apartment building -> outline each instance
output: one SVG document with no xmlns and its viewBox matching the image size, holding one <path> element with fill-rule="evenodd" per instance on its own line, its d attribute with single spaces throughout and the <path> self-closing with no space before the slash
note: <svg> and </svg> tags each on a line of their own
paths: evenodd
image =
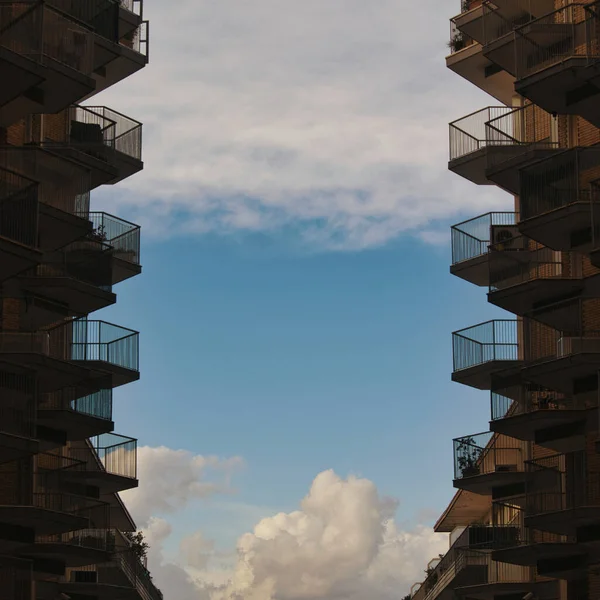
<svg viewBox="0 0 600 600">
<path fill-rule="evenodd" d="M 148 24 L 143 17 L 143 0 L 0 0 L 0 600 L 161 600 L 163 596 L 153 583 L 140 547 L 132 541 L 136 526 L 118 493 L 137 486 L 135 439 L 114 431 L 112 412 L 114 389 L 139 379 L 138 332 L 120 324 L 107 323 L 93 313 L 116 302 L 115 290 L 119 283 L 140 273 L 140 227 L 117 216 L 93 210 L 90 194 L 101 185 L 113 185 L 142 170 L 142 124 L 109 107 L 96 106 L 89 100 L 99 91 L 119 83 L 148 64 Z"/>
<path fill-rule="evenodd" d="M 414 600 L 462 598 L 477 600 L 597 600 L 600 596 L 600 440 L 598 406 L 600 358 L 600 2 L 542 0 L 463 0 L 460 13 L 452 19 L 447 67 L 491 96 L 494 104 L 451 122 L 449 169 L 477 185 L 495 185 L 515 198 L 513 211 L 486 212 L 452 227 L 452 274 L 486 290 L 489 302 L 507 311 L 507 318 L 474 325 L 453 333 L 453 381 L 481 390 L 482 401 L 490 401 L 490 422 L 485 431 L 454 439 L 454 498 L 435 525 L 436 531 L 450 533 L 449 552 L 430 561 L 423 581 L 412 587 Z"/>
</svg>

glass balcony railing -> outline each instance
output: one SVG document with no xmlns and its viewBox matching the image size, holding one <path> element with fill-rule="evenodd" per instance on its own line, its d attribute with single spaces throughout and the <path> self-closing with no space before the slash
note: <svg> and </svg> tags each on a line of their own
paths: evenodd
<svg viewBox="0 0 600 600">
<path fill-rule="evenodd" d="M 452 226 L 451 231 L 452 263 L 454 265 L 486 255 L 493 238 L 494 227 L 516 227 L 517 215 L 513 212 L 490 212 Z"/>
<path fill-rule="evenodd" d="M 524 460 L 523 449 L 518 441 L 489 432 L 458 438 L 453 441 L 454 449 L 454 476 L 455 480 L 493 473 L 502 472 L 522 472 L 524 468 Z"/>
<path fill-rule="evenodd" d="M 494 361 L 519 361 L 519 354 L 518 335 L 520 320 L 491 320 L 453 333 L 453 364 L 455 372 Z"/>
<path fill-rule="evenodd" d="M 86 75 L 92 74 L 93 68 L 93 59 L 94 45 L 91 31 L 85 26 L 59 12 L 46 3 L 36 3 L 24 1 L 11 2 L 4 0 L 0 4 L 0 45 L 43 65 L 50 66 L 55 62 Z"/>
</svg>

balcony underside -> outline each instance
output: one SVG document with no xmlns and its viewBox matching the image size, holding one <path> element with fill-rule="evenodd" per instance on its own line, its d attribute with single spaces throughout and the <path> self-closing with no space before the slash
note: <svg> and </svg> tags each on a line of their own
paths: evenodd
<svg viewBox="0 0 600 600">
<path fill-rule="evenodd" d="M 578 238 L 591 237 L 591 226 L 592 222 L 589 203 L 577 202 L 564 207 L 553 209 L 549 207 L 547 211 L 533 217 L 524 219 L 518 224 L 519 230 L 522 234 L 554 250 L 567 251 L 574 249 L 581 252 L 585 252 L 587 245 L 578 243 Z M 521 211 L 526 212 L 526 207 Z"/>
<path fill-rule="evenodd" d="M 599 57 L 574 57 L 564 60 L 557 64 L 521 79 L 515 83 L 515 91 L 533 102 L 548 112 L 555 112 L 559 114 L 572 114 L 581 116 L 596 126 L 600 126 L 600 65 L 594 63 Z"/>
<path fill-rule="evenodd" d="M 600 506 L 588 506 L 571 509 L 559 510 L 525 517 L 525 526 L 534 528 L 541 531 L 545 531 L 562 535 L 575 535 L 578 528 L 587 526 L 600 524 Z"/>
<path fill-rule="evenodd" d="M 87 219 L 64 211 L 44 203 L 40 203 L 39 208 L 39 235 L 41 249 L 45 251 L 52 251 L 61 248 L 74 241 L 83 237 L 92 232 L 92 223 Z"/>
<path fill-rule="evenodd" d="M 0 236 L 0 254 L 3 258 L 0 262 L 0 282 L 15 276 L 19 273 L 31 268 L 40 263 L 42 259 L 42 254 L 40 251 L 30 247 Z"/>
<path fill-rule="evenodd" d="M 118 585 L 114 585 L 101 583 L 63 583 L 59 585 L 60 591 L 66 594 L 77 598 L 82 597 L 89 598 L 92 600 L 140 600 L 140 596 L 135 588 Z"/>
<path fill-rule="evenodd" d="M 138 480 L 131 477 L 127 477 L 101 471 L 91 471 L 93 470 L 84 471 L 66 470 L 64 474 L 64 479 L 78 484 L 93 486 L 99 488 L 100 494 L 102 496 L 119 492 L 135 488 L 138 486 Z"/>
<path fill-rule="evenodd" d="M 450 266 L 450 273 L 468 282 L 481 287 L 485 287 L 489 286 L 489 253 L 485 253 L 474 258 L 462 261 L 454 264 Z"/>
<path fill-rule="evenodd" d="M 518 370 L 524 362 L 520 360 L 492 360 L 481 364 L 455 371 L 452 374 L 452 381 L 482 390 L 490 390 L 492 383 L 492 376 L 496 374 Z"/>
<path fill-rule="evenodd" d="M 119 258 L 119 252 L 113 252 L 113 284 L 119 283 L 142 273 L 142 269 L 141 265 L 133 263 L 127 260 Z"/>
<path fill-rule="evenodd" d="M 100 360 L 73 360 L 73 365 L 79 365 L 88 369 L 95 371 L 100 375 L 107 377 L 111 388 L 114 388 L 131 383 L 138 380 L 140 376 L 139 372 L 104 361 Z"/>
<path fill-rule="evenodd" d="M 524 483 L 525 479 L 525 472 L 516 470 L 516 465 L 507 466 L 508 469 L 514 467 L 515 470 L 499 470 L 495 472 L 466 477 L 454 480 L 453 484 L 455 488 L 464 490 L 481 495 L 490 496 L 495 488 Z"/>
<path fill-rule="evenodd" d="M 457 16 L 453 20 L 455 25 L 458 30 L 467 36 L 480 43 L 483 43 L 485 39 L 483 24 L 483 6 L 481 5 L 466 12 L 464 12 Z"/>
<path fill-rule="evenodd" d="M 495 162 L 489 162 L 485 175 L 488 180 L 509 193 L 517 196 L 520 192 L 520 179 L 519 170 L 524 168 L 535 162 L 549 157 L 562 151 L 558 147 L 550 146 L 549 143 L 538 143 L 520 146 L 521 152 L 510 158 Z M 496 160 L 503 157 L 499 154 L 496 156 L 492 155 L 491 158 Z"/>
<path fill-rule="evenodd" d="M 14 91 L 20 89 L 19 95 L 3 103 L 0 112 L 0 126 L 6 126 L 22 118 L 31 113 L 44 113 L 49 114 L 58 112 L 92 92 L 96 86 L 93 79 L 81 73 L 47 57 L 44 58 L 44 65 L 23 55 L 17 54 L 3 47 L 0 51 L 0 80 L 14 82 L 16 87 L 11 88 L 4 98 L 14 96 Z"/>
<path fill-rule="evenodd" d="M 113 431 L 115 423 L 111 420 L 103 419 L 72 410 L 64 409 L 49 410 L 40 408 L 37 414 L 37 420 L 39 424 L 65 432 L 67 441 L 79 441 Z"/>
<path fill-rule="evenodd" d="M 600 368 L 600 353 L 583 352 L 559 358 L 552 359 L 524 367 L 522 373 L 523 379 L 550 389 L 570 395 L 575 394 L 574 385 L 575 380 L 580 380 L 596 376 Z"/>
<path fill-rule="evenodd" d="M 90 374 L 89 370 L 78 364 L 60 360 L 32 352 L 0 352 L 0 360 L 21 370 L 36 371 L 38 378 L 39 391 L 43 393 L 50 392 L 73 386 L 84 381 L 88 382 L 100 374 Z"/>
<path fill-rule="evenodd" d="M 93 144 L 88 147 L 81 145 L 73 146 L 69 145 L 63 146 L 49 146 L 55 154 L 66 157 L 76 162 L 89 170 L 91 177 L 91 188 L 94 189 L 98 187 L 112 182 L 118 179 L 118 169 L 113 163 L 112 157 L 115 153 L 109 146 Z"/>
<path fill-rule="evenodd" d="M 125 251 L 109 247 L 111 242 L 107 242 L 106 247 L 99 248 L 97 244 L 91 243 L 87 248 L 82 241 L 77 246 L 77 248 L 69 251 L 69 262 L 75 269 L 77 264 L 85 265 L 87 273 L 91 271 L 97 274 L 97 278 L 107 284 L 114 285 L 137 275 L 141 273 L 142 267 L 121 257 L 128 256 Z"/>
<path fill-rule="evenodd" d="M 129 77 L 146 66 L 147 62 L 147 58 L 141 54 L 121 44 L 115 44 L 100 36 L 95 36 L 95 52 L 97 57 L 102 57 L 101 63 L 96 63 L 97 67 L 93 75 L 96 83 L 95 94 Z"/>
<path fill-rule="evenodd" d="M 36 543 L 20 550 L 20 555 L 24 557 L 28 557 L 36 559 L 44 559 L 50 561 L 60 561 L 68 568 L 87 566 L 91 564 L 98 564 L 109 560 L 109 553 L 105 551 L 90 547 L 83 547 L 78 545 L 66 543 Z"/>
<path fill-rule="evenodd" d="M 525 566 L 529 566 L 536 567 L 539 560 L 566 558 L 581 556 L 585 556 L 585 550 L 579 545 L 573 542 L 542 542 L 538 543 L 525 544 L 496 550 L 492 551 L 492 559 L 496 561 Z"/>
<path fill-rule="evenodd" d="M 119 11 L 119 28 L 118 33 L 119 39 L 123 39 L 126 35 L 131 33 L 137 29 L 142 23 L 142 18 L 138 15 L 120 6 Z"/>
<path fill-rule="evenodd" d="M 559 300 L 566 297 L 570 298 L 583 291 L 584 287 L 583 280 L 579 279 L 558 278 L 536 279 L 517 283 L 499 290 L 488 292 L 488 301 L 493 304 L 515 315 L 522 316 L 530 312 L 542 304 L 550 304 L 553 299 Z M 600 293 L 600 276 L 593 276 L 595 287 Z M 544 322 L 552 327 L 560 328 L 560 323 Z M 550 310 L 547 314 L 549 321 L 553 315 Z M 598 292 L 590 292 L 593 294 Z"/>
<path fill-rule="evenodd" d="M 558 452 L 573 451 L 579 447 L 581 441 L 585 439 L 584 433 L 588 423 L 592 424 L 596 416 L 596 410 L 573 410 L 551 409 L 540 409 L 529 413 L 506 417 L 502 419 L 490 421 L 490 430 L 518 440 L 534 442 L 538 445 L 552 449 Z M 583 434 L 572 434 L 573 425 L 582 424 Z M 548 436 L 549 431 L 556 432 L 556 436 Z"/>
<path fill-rule="evenodd" d="M 6 506 L 2 505 L 0 508 L 0 523 L 4 523 L 33 530 L 36 535 L 54 535 L 61 534 L 76 530 L 82 529 L 88 525 L 88 519 L 80 516 L 32 506 Z"/>
<path fill-rule="evenodd" d="M 20 280 L 22 288 L 51 301 L 56 302 L 68 307 L 70 316 L 83 316 L 116 303 L 116 295 L 113 293 L 71 277 L 21 277 Z"/>
<path fill-rule="evenodd" d="M 556 582 L 545 582 L 524 581 L 520 582 L 499 582 L 476 585 L 469 585 L 455 590 L 457 596 L 471 600 L 498 600 L 505 596 L 514 597 L 518 594 L 520 598 L 529 592 L 534 592 L 538 598 L 553 598 L 551 591 L 555 590 Z"/>
<path fill-rule="evenodd" d="M 12 434 L 0 430 L 0 463 L 10 462 L 39 453 L 39 442 L 35 439 Z"/>
<path fill-rule="evenodd" d="M 514 93 L 514 77 L 506 72 L 501 70 L 488 59 L 483 56 L 481 44 L 473 44 L 445 58 L 448 68 L 476 86 L 489 94 L 507 106 L 511 106 Z"/>
</svg>

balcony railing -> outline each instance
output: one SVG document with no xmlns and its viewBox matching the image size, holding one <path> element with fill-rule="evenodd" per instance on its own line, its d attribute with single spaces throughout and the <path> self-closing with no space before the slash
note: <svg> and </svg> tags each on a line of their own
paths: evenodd
<svg viewBox="0 0 600 600">
<path fill-rule="evenodd" d="M 25 560 L 3 556 L 0 565 L 0 589 L 8 600 L 32 600 L 33 562 Z"/>
<path fill-rule="evenodd" d="M 522 472 L 524 459 L 522 449 L 519 443 L 515 440 L 489 432 L 454 439 L 454 479 L 460 479 L 499 472 Z"/>
<path fill-rule="evenodd" d="M 72 106 L 68 111 L 68 119 L 70 124 L 69 137 L 69 144 L 80 145 L 91 150 L 97 146 L 104 146 L 127 155 L 141 161 L 142 145 L 142 124 L 106 107 L 98 106 Z"/>
<path fill-rule="evenodd" d="M 482 256 L 488 253 L 488 248 L 492 241 L 492 228 L 498 226 L 516 226 L 517 221 L 515 212 L 490 212 L 455 225 L 451 229 L 452 261 L 453 265 Z"/>
<path fill-rule="evenodd" d="M 36 62 L 47 66 L 55 62 L 87 75 L 93 71 L 93 55 L 94 49 L 92 35 L 88 28 L 65 16 L 45 3 L 17 2 L 2 0 L 0 4 L 0 46 L 3 46 Z"/>
<path fill-rule="evenodd" d="M 584 451 L 565 454 L 560 454 L 528 461 L 526 463 L 527 484 L 526 503 L 526 516 L 537 516 L 545 514 L 585 507 L 600 506 L 600 472 L 590 470 Z"/>
<path fill-rule="evenodd" d="M 569 410 L 582 410 L 591 407 L 590 402 L 576 397 L 570 397 L 562 393 L 531 384 L 523 384 L 491 390 L 491 417 L 492 421 L 498 420 L 510 417 L 542 411 Z"/>
<path fill-rule="evenodd" d="M 138 16 L 143 17 L 143 0 L 119 0 L 120 6 L 124 9 L 129 11 Z"/>
<path fill-rule="evenodd" d="M 453 333 L 453 364 L 455 372 L 460 370 L 469 368 L 493 361 L 519 361 L 518 331 L 520 320 L 491 320 Z"/>
<path fill-rule="evenodd" d="M 568 5 L 529 22 L 516 29 L 515 36 L 516 78 L 521 79 L 568 60 L 575 58 L 584 59 L 590 63 L 600 58 L 599 34 L 597 26 L 597 18 L 588 5 L 581 3 L 572 3 Z M 552 41 L 544 44 L 539 41 L 540 34 L 544 34 L 545 39 Z"/>
<path fill-rule="evenodd" d="M 538 245 L 524 236 L 518 236 L 509 240 L 510 244 L 504 242 L 490 246 L 489 277 L 490 284 L 489 288 L 490 292 L 498 291 L 527 282 L 537 280 L 562 279 L 581 279 L 583 258 L 579 256 L 579 260 L 573 263 L 564 261 L 561 253 Z M 520 257 L 524 252 L 528 252 L 526 260 Z"/>
<path fill-rule="evenodd" d="M 42 395 L 39 408 L 41 410 L 67 410 L 105 420 L 112 421 L 112 390 L 108 389 L 104 389 L 84 396 L 80 396 L 78 390 L 71 388 L 67 388 L 56 392 Z"/>
<path fill-rule="evenodd" d="M 7 238 L 25 245 L 33 247 L 37 247 L 38 215 L 38 187 L 37 183 L 9 170 L 0 168 L 0 236 Z"/>
<path fill-rule="evenodd" d="M 91 212 L 89 217 L 93 224 L 94 229 L 93 236 L 105 244 L 111 247 L 114 256 L 121 259 L 136 265 L 140 265 L 140 226 L 103 212 Z"/>
<path fill-rule="evenodd" d="M 137 475 L 137 440 L 132 438 L 112 433 L 107 433 L 91 438 L 85 446 L 79 447 L 71 446 L 71 456 L 82 462 L 76 469 L 90 471 L 96 471 L 101 470 L 114 475 L 135 479 Z"/>
<path fill-rule="evenodd" d="M 109 277 L 104 273 L 88 268 L 93 264 L 91 259 L 74 261 L 70 260 L 69 252 L 59 251 L 45 259 L 43 263 L 30 270 L 23 273 L 24 276 L 30 276 L 40 279 L 67 278 L 76 280 L 94 286 L 99 289 L 106 292 L 112 292 L 112 283 Z"/>
<path fill-rule="evenodd" d="M 486 45 L 491 43 L 521 27 L 533 21 L 540 14 L 534 15 L 537 11 L 532 5 L 531 0 L 513 0 L 510 5 L 510 12 L 504 11 L 501 6 L 492 5 L 488 2 L 484 2 L 483 13 L 483 20 L 484 42 Z"/>
<path fill-rule="evenodd" d="M 86 218 L 89 213 L 91 181 L 89 171 L 73 162 L 46 151 L 37 146 L 0 146 L 0 167 L 19 174 L 23 177 L 38 183 L 38 202 L 71 214 Z"/>
<path fill-rule="evenodd" d="M 70 0 L 50 0 L 50 4 L 61 12 L 90 27 L 97 34 L 112 41 L 118 42 L 118 10 L 119 4 L 117 0 L 80 0 L 73 2 Z"/>
<path fill-rule="evenodd" d="M 149 21 L 143 21 L 137 29 L 120 40 L 121 45 L 125 46 L 148 59 L 149 57 Z"/>
<path fill-rule="evenodd" d="M 458 29 L 454 20 L 450 20 L 450 39 L 448 45 L 451 53 L 453 54 L 458 52 L 469 46 L 470 46 L 476 43 L 472 38 L 468 36 Z"/>
<path fill-rule="evenodd" d="M 86 529 L 82 530 L 74 531 L 62 534 L 36 537 L 36 542 L 46 544 L 61 544 L 77 546 L 82 548 L 108 552 L 112 551 L 112 539 L 110 530 L 102 529 Z"/>
<path fill-rule="evenodd" d="M 60 360 L 105 362 L 116 366 L 135 371 L 139 371 L 139 334 L 132 330 L 101 321 L 91 321 L 77 319 L 58 326 L 46 331 L 27 333 L 0 332 L 0 353 L 40 353 Z"/>
</svg>

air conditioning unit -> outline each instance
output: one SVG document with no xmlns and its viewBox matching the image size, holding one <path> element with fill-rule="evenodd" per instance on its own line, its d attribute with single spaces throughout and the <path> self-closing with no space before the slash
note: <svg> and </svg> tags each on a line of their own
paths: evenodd
<svg viewBox="0 0 600 600">
<path fill-rule="evenodd" d="M 559 357 L 563 356 L 567 356 L 571 354 L 584 353 L 600 353 L 600 338 L 596 337 L 560 337 L 557 343 L 557 354 Z"/>
<path fill-rule="evenodd" d="M 527 239 L 520 234 L 517 225 L 492 225 L 490 235 L 491 244 L 493 245 L 495 250 L 525 250 L 527 247 Z"/>
</svg>

